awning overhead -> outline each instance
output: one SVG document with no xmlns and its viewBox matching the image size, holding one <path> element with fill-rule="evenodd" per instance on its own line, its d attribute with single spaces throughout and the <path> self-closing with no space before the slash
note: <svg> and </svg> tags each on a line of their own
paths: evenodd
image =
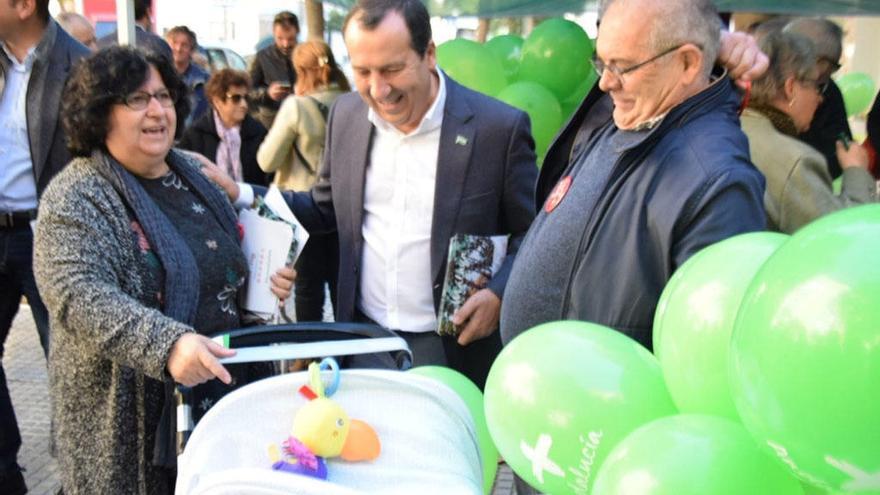
<svg viewBox="0 0 880 495">
<path fill-rule="evenodd" d="M 432 16 L 468 16 L 491 17 L 512 17 L 532 15 L 537 16 L 554 16 L 569 13 L 580 13 L 597 4 L 597 0 L 428 0 L 424 1 Z M 354 0 L 326 0 L 326 2 L 348 9 L 354 4 Z"/>
<path fill-rule="evenodd" d="M 442 16 L 513 17 L 530 15 L 541 16 L 553 16 L 568 13 L 581 13 L 590 8 L 595 8 L 598 0 L 426 0 L 431 15 Z M 746 12 L 779 13 L 799 15 L 824 15 L 845 16 L 868 15 L 880 16 L 880 0 L 714 0 L 719 11 Z M 328 2 L 346 8 L 352 7 L 354 0 L 328 0 Z"/>
<path fill-rule="evenodd" d="M 749 0 L 715 0 L 716 5 L 720 11 L 755 12 L 770 13 L 781 13 L 803 15 L 825 16 L 829 15 L 838 16 L 850 16 L 867 15 L 880 16 L 880 0 Z"/>
</svg>

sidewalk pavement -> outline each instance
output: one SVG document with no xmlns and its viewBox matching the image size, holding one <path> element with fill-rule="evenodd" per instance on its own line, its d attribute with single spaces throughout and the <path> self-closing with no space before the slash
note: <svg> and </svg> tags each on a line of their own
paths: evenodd
<svg viewBox="0 0 880 495">
<path fill-rule="evenodd" d="M 31 495 L 54 495 L 60 487 L 57 464 L 49 455 L 49 406 L 48 383 L 45 360 L 42 354 L 33 320 L 28 305 L 22 304 L 6 342 L 3 363 L 23 442 L 18 461 L 26 470 L 24 474 Z M 506 465 L 500 465 L 492 495 L 515 495 L 512 472 Z"/>
<path fill-rule="evenodd" d="M 49 455 L 49 416 L 50 412 L 46 364 L 30 309 L 26 304 L 22 304 L 17 315 L 5 345 L 3 364 L 23 443 L 18 458 L 19 464 L 26 470 L 24 474 L 29 493 L 35 495 L 54 495 L 60 487 L 57 464 Z"/>
</svg>

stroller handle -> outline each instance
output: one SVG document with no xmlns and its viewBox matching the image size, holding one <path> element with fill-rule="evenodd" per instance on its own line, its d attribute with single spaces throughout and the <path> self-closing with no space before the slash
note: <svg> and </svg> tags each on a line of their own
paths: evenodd
<svg viewBox="0 0 880 495">
<path fill-rule="evenodd" d="M 229 347 L 236 350 L 236 356 L 219 360 L 224 364 L 273 361 L 391 352 L 402 369 L 408 369 L 412 363 L 412 354 L 405 340 L 391 330 L 373 324 L 350 323 L 301 322 L 291 324 L 256 326 L 221 332 L 207 336 L 214 338 L 221 337 L 229 342 Z M 192 399 L 191 389 L 178 384 L 175 391 L 176 411 L 176 443 L 178 456 L 182 454 L 194 426 L 191 403 Z"/>
<path fill-rule="evenodd" d="M 354 339 L 337 341 L 272 345 L 257 347 L 249 347 L 238 349 L 236 355 L 228 358 L 219 359 L 222 364 L 287 360 L 307 358 L 313 358 L 317 356 L 341 356 L 346 355 L 369 354 L 381 352 L 403 351 L 410 354 L 406 341 L 400 337 L 386 337 L 366 340 L 362 339 Z"/>
</svg>

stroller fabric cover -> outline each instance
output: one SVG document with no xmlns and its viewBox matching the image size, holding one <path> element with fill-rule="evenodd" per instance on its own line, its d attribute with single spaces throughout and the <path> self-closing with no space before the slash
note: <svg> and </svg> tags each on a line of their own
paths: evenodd
<svg viewBox="0 0 880 495">
<path fill-rule="evenodd" d="M 380 439 L 382 452 L 376 461 L 351 463 L 335 458 L 327 460 L 328 481 L 272 470 L 267 448 L 271 444 L 279 444 L 288 437 L 296 411 L 308 401 L 296 391 L 309 380 L 308 373 L 302 372 L 283 375 L 259 381 L 232 392 L 217 403 L 198 423 L 183 454 L 179 457 L 176 494 L 309 494 L 406 493 L 481 494 L 481 461 L 474 424 L 465 404 L 454 391 L 432 379 L 404 372 L 384 370 L 342 370 L 339 388 L 332 398 L 344 408 L 350 417 L 364 421 L 374 428 Z M 330 372 L 321 374 L 329 380 Z"/>
</svg>

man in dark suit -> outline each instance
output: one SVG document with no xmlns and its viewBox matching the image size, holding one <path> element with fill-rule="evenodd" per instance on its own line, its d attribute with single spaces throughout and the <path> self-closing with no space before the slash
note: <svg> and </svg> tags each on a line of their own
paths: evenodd
<svg viewBox="0 0 880 495">
<path fill-rule="evenodd" d="M 72 38 L 49 17 L 48 0 L 16 0 L 0 2 L 0 99 L 0 358 L 3 353 L 3 346 L 23 296 L 27 298 L 40 338 L 44 353 L 48 353 L 48 315 L 37 291 L 31 267 L 33 236 L 30 223 L 36 216 L 38 198 L 50 180 L 70 160 L 58 116 L 63 85 L 74 62 L 89 54 L 88 49 Z M 3 369 L 0 365 L 0 494 L 26 493 L 26 488 L 17 461 L 21 440 Z"/>
<path fill-rule="evenodd" d="M 537 171 L 528 117 L 522 112 L 457 84 L 438 70 L 427 10 L 419 0 L 360 0 L 349 13 L 343 30 L 359 93 L 340 96 L 330 114 L 324 165 L 318 184 L 310 192 L 290 193 L 286 199 L 307 230 L 318 232 L 338 231 L 340 252 L 337 316 L 338 321 L 373 321 L 398 330 L 414 351 L 415 364 L 446 364 L 465 373 L 482 388 L 490 365 L 501 348 L 497 329 L 501 300 L 513 260 L 533 217 L 533 189 Z M 450 237 L 455 234 L 510 235 L 506 259 L 487 287 L 471 296 L 453 318 L 462 330 L 457 339 L 437 336 L 437 313 Z M 252 188 L 232 185 L 226 189 L 244 205 L 252 201 Z"/>
<path fill-rule="evenodd" d="M 173 63 L 173 57 L 171 49 L 167 42 L 159 36 L 152 32 L 152 0 L 134 0 L 136 46 L 142 49 L 152 51 L 166 58 Z M 97 43 L 99 49 L 111 46 L 118 44 L 118 30 L 114 30 L 113 32 L 99 39 Z"/>
</svg>

